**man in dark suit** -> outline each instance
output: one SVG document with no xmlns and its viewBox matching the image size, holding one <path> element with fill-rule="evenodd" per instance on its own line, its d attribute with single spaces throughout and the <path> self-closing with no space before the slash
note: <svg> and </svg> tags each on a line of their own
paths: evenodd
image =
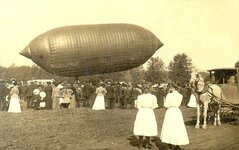
<svg viewBox="0 0 239 150">
<path fill-rule="evenodd" d="M 91 97 L 92 91 L 92 87 L 88 82 L 86 83 L 85 83 L 82 89 L 83 103 L 83 107 L 89 107 L 90 106 L 89 102 Z"/>
<path fill-rule="evenodd" d="M 114 86 L 113 86 L 111 82 L 106 83 L 109 85 L 106 86 L 106 90 L 107 92 L 105 97 L 106 97 L 108 109 L 113 109 L 115 105 L 116 97 L 116 90 Z"/>
<path fill-rule="evenodd" d="M 3 111 L 7 110 L 7 104 L 6 97 L 9 93 L 10 92 L 8 88 L 6 86 L 4 82 L 4 81 L 1 80 L 0 83 L 0 110 Z"/>
<path fill-rule="evenodd" d="M 52 109 L 52 98 L 51 100 L 52 94 L 52 89 L 53 91 L 51 84 L 51 82 L 47 82 L 47 85 L 44 89 L 44 90 L 46 94 L 45 101 L 46 99 L 46 107 L 44 108 L 48 109 Z"/>
<path fill-rule="evenodd" d="M 120 85 L 118 90 L 119 102 L 119 106 L 121 109 L 125 109 L 126 107 L 127 106 L 125 97 L 127 84 L 126 83 L 122 83 L 122 85 Z"/>
<path fill-rule="evenodd" d="M 31 82 L 30 85 L 27 86 L 26 91 L 26 99 L 25 99 L 27 102 L 27 108 L 33 108 L 33 98 L 32 100 L 33 94 L 33 90 L 38 87 L 36 87 L 37 85 L 33 82 Z"/>
</svg>

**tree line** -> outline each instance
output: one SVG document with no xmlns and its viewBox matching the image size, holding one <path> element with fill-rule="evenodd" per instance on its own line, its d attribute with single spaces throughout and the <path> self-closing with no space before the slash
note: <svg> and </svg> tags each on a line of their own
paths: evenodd
<svg viewBox="0 0 239 150">
<path fill-rule="evenodd" d="M 174 82 L 178 83 L 183 85 L 188 83 L 190 78 L 190 73 L 195 69 L 193 66 L 192 61 L 186 54 L 182 53 L 183 54 L 177 54 L 169 64 L 167 67 L 162 60 L 158 57 L 152 57 L 146 62 L 146 66 L 142 65 L 136 68 L 130 70 L 119 72 L 87 76 L 78 77 L 78 79 L 83 81 L 86 80 L 90 80 L 94 82 L 103 81 L 107 80 L 122 81 L 136 83 L 140 82 L 145 81 L 157 84 L 163 83 Z M 63 77 L 51 74 L 42 69 L 38 65 L 28 66 L 17 66 L 13 65 L 9 67 L 0 67 L 0 79 L 8 81 L 13 78 L 24 81 L 36 79 L 54 79 L 60 81 L 66 80 L 71 82 L 75 80 L 75 78 L 67 77 Z"/>
</svg>

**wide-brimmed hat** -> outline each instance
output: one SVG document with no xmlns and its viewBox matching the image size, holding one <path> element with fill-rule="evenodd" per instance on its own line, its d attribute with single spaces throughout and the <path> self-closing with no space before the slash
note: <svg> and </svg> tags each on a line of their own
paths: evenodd
<svg viewBox="0 0 239 150">
<path fill-rule="evenodd" d="M 125 87 L 127 87 L 127 83 L 123 82 L 120 84 Z"/>
<path fill-rule="evenodd" d="M 154 88 L 158 87 L 158 84 L 153 84 L 155 85 L 150 86 Z"/>
<path fill-rule="evenodd" d="M 38 89 L 34 89 L 33 92 L 33 94 L 38 95 L 40 92 L 40 90 Z"/>
<path fill-rule="evenodd" d="M 63 87 L 63 85 L 59 84 L 58 84 L 57 88 L 62 89 Z"/>
<path fill-rule="evenodd" d="M 104 82 L 100 82 L 99 84 L 100 86 L 104 86 L 106 84 Z"/>
<path fill-rule="evenodd" d="M 137 84 L 137 87 L 142 88 L 143 87 L 142 84 Z"/>
<path fill-rule="evenodd" d="M 40 91 L 40 96 L 41 98 L 45 98 L 46 97 L 46 93 L 42 91 L 41 93 Z"/>
</svg>

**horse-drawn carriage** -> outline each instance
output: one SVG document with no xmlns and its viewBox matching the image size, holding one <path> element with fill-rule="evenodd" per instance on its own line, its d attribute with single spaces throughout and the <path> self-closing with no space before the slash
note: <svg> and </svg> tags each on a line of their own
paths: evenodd
<svg viewBox="0 0 239 150">
<path fill-rule="evenodd" d="M 219 101 L 222 103 L 221 106 L 221 115 L 222 115 L 226 117 L 234 118 L 238 116 L 239 114 L 239 68 L 216 68 L 218 69 L 213 69 L 209 70 L 211 82 L 218 85 L 222 90 L 223 96 L 221 100 Z"/>
<path fill-rule="evenodd" d="M 209 111 L 211 107 L 212 108 L 211 110 L 214 114 L 214 125 L 221 125 L 220 116 L 221 115 L 225 117 L 235 118 L 238 119 L 239 113 L 239 68 L 220 68 L 216 69 L 212 69 L 207 71 L 210 73 L 209 79 L 210 82 L 208 83 L 204 80 L 200 74 L 196 73 L 192 73 L 191 76 L 190 83 L 193 88 L 195 92 L 194 93 L 197 100 L 197 123 L 195 127 L 198 128 L 200 123 L 199 121 L 200 111 L 200 107 L 202 103 L 204 112 L 203 113 L 204 119 L 202 129 L 206 129 L 207 120 L 208 114 L 208 109 Z"/>
</svg>

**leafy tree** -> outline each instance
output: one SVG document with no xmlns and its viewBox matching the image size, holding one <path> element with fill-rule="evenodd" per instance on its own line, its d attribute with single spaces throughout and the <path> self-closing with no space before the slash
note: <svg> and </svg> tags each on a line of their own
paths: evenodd
<svg viewBox="0 0 239 150">
<path fill-rule="evenodd" d="M 136 84 L 137 83 L 138 83 L 143 80 L 144 80 L 145 76 L 145 71 L 143 67 L 143 65 L 139 66 L 139 67 L 129 70 L 129 72 L 131 76 L 131 82 Z"/>
<path fill-rule="evenodd" d="M 35 65 L 31 66 L 19 66 L 11 65 L 11 66 L 7 68 L 3 67 L 0 67 L 0 79 L 2 79 L 6 81 L 10 81 L 11 78 L 14 78 L 18 80 L 23 80 L 40 79 L 53 79 L 51 78 L 57 79 L 61 79 L 65 77 L 61 77 L 53 75 L 47 72 L 39 67 Z"/>
<path fill-rule="evenodd" d="M 239 62 L 238 60 L 235 64 L 235 68 L 239 68 Z"/>
<path fill-rule="evenodd" d="M 10 67 L 6 68 L 7 67 L 1 67 L 0 65 L 0 79 L 11 82 L 10 81 L 11 78 L 14 78 L 18 80 L 23 80 L 23 81 L 35 79 L 54 79 L 57 83 L 61 82 L 66 81 L 72 82 L 75 81 L 75 78 L 69 77 L 64 77 L 51 74 L 36 65 L 30 66 L 17 66 L 13 63 Z M 126 71 L 110 73 L 102 74 L 87 76 L 82 76 L 78 78 L 81 81 L 90 81 L 98 85 L 99 81 L 105 81 L 109 80 L 114 81 L 120 81 L 135 82 L 143 79 L 143 68 L 141 65 L 140 67 Z"/>
<path fill-rule="evenodd" d="M 7 68 L 3 67 L 0 66 L 0 79 L 5 79 L 5 78 L 7 74 Z"/>
<path fill-rule="evenodd" d="M 194 68 L 192 64 L 192 60 L 185 54 L 184 53 L 180 54 L 176 54 L 178 55 L 174 56 L 173 61 L 170 62 L 168 69 L 169 70 L 168 75 L 169 79 L 173 82 L 179 83 L 179 84 L 183 85 L 188 83 L 190 79 L 190 75 L 192 71 Z"/>
<path fill-rule="evenodd" d="M 97 84 L 101 81 L 105 81 L 118 82 L 122 81 L 129 82 L 137 83 L 139 81 L 143 79 L 143 75 L 144 69 L 143 71 L 143 66 L 141 66 L 130 70 L 118 72 L 109 73 L 94 75 L 86 76 L 82 76 L 78 78 L 81 81 L 90 81 L 95 84 Z"/>
<path fill-rule="evenodd" d="M 167 80 L 166 77 L 167 77 L 166 74 L 166 69 L 164 64 L 162 60 L 158 57 L 151 57 L 147 63 L 147 70 L 145 74 L 145 80 L 152 83 L 161 83 L 166 81 Z"/>
<path fill-rule="evenodd" d="M 142 65 L 141 66 L 128 70 L 123 72 L 123 75 L 121 79 L 120 77 L 120 80 L 133 83 L 136 84 L 143 80 L 144 79 L 144 75 L 145 71 Z"/>
</svg>

